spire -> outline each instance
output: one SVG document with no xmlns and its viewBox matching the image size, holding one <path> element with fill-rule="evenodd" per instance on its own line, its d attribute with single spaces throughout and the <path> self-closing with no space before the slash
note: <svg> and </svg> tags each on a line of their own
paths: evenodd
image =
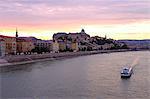
<svg viewBox="0 0 150 99">
<path fill-rule="evenodd" d="M 105 39 L 107 39 L 107 34 L 105 34 Z"/>
<path fill-rule="evenodd" d="M 18 37 L 18 31 L 16 27 L 16 37 Z"/>
</svg>

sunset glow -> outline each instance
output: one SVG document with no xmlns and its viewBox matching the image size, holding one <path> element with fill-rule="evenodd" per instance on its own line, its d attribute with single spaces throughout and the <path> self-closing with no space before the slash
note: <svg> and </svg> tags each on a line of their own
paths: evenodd
<svg viewBox="0 0 150 99">
<path fill-rule="evenodd" d="M 53 33 L 60 32 L 79 32 L 83 27 L 86 32 L 92 36 L 96 35 L 103 36 L 107 35 L 107 37 L 115 39 L 150 39 L 150 0 L 122 0 L 124 1 L 116 0 L 74 0 L 76 1 L 68 0 L 31 0 L 0 0 L 0 34 L 2 35 L 15 36 L 15 31 L 17 27 L 19 32 L 19 36 L 34 36 L 38 38 L 47 39 L 52 39 Z"/>
</svg>

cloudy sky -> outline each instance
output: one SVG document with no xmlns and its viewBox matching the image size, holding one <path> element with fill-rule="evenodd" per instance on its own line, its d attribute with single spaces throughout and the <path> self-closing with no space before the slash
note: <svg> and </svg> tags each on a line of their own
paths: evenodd
<svg viewBox="0 0 150 99">
<path fill-rule="evenodd" d="M 5 35 L 14 36 L 16 28 L 17 27 L 19 32 L 19 36 L 35 36 L 39 38 L 46 39 L 51 39 L 53 33 L 60 32 L 79 32 L 83 27 L 86 32 L 92 36 L 97 35 L 102 36 L 106 35 L 111 38 L 118 39 L 150 39 L 150 0 L 0 0 L 0 34 Z"/>
</svg>

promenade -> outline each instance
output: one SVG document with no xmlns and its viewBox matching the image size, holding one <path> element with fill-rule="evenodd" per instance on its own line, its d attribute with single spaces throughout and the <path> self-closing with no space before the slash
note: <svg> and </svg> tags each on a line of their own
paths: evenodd
<svg viewBox="0 0 150 99">
<path fill-rule="evenodd" d="M 0 58 L 0 66 L 5 66 L 14 65 L 23 64 L 35 62 L 39 61 L 52 60 L 64 58 L 74 57 L 79 56 L 90 55 L 104 53 L 120 52 L 131 51 L 131 50 L 124 49 L 121 49 L 117 50 L 108 50 L 92 51 L 86 51 L 74 52 L 70 52 L 54 53 L 50 53 L 38 54 L 24 55 L 25 54 L 21 55 L 10 55 Z"/>
</svg>

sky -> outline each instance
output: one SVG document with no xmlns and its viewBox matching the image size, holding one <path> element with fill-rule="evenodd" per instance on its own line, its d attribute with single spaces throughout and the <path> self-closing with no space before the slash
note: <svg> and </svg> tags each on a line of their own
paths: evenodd
<svg viewBox="0 0 150 99">
<path fill-rule="evenodd" d="M 108 38 L 119 39 L 150 39 L 150 0 L 0 0 L 0 35 L 15 36 L 15 32 L 17 27 L 20 36 L 34 36 L 38 38 L 45 39 L 52 39 L 53 33 L 62 32 L 72 32 L 70 33 L 80 32 L 83 27 L 86 33 L 90 34 L 92 36 L 100 36 L 104 37 L 106 34 Z"/>
</svg>

